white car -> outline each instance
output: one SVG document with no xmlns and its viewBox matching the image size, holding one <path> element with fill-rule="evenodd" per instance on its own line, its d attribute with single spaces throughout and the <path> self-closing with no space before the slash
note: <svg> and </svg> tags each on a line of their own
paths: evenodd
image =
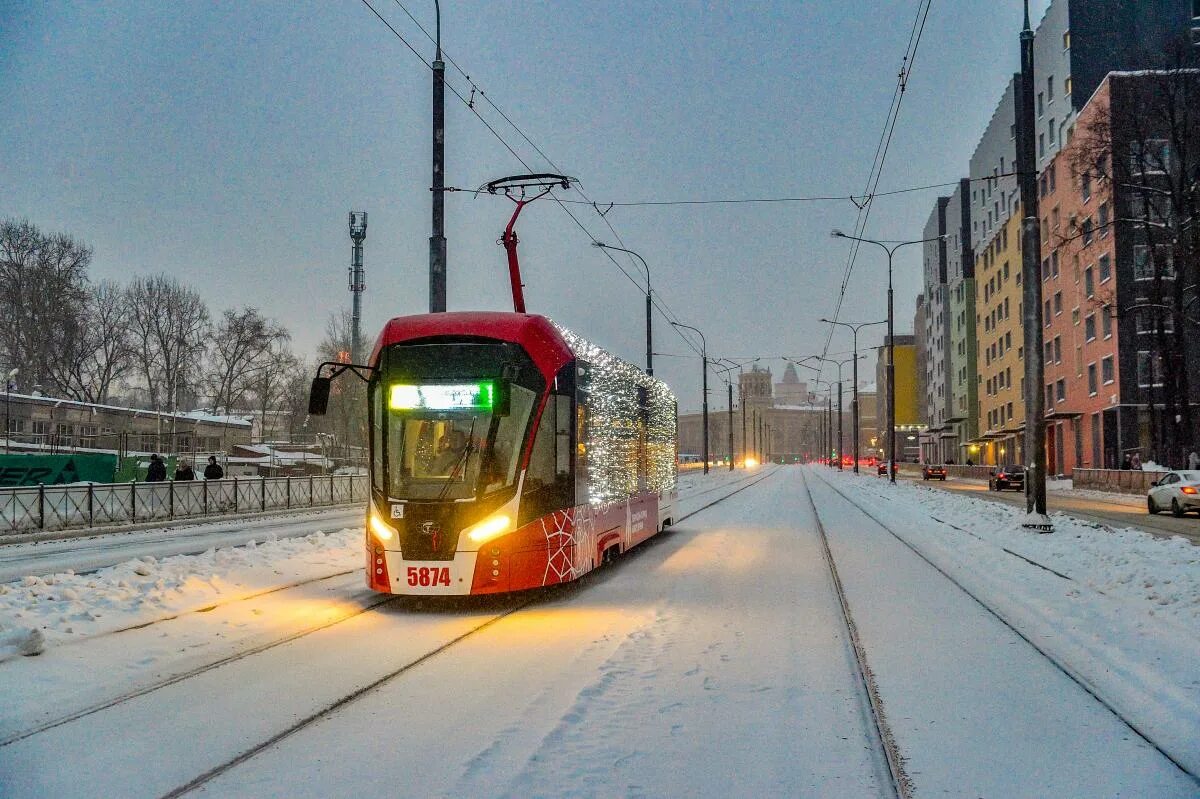
<svg viewBox="0 0 1200 799">
<path fill-rule="evenodd" d="M 1147 496 L 1147 506 L 1149 514 L 1155 514 L 1169 508 L 1174 516 L 1178 517 L 1191 510 L 1200 511 L 1200 471 L 1170 471 L 1152 484 Z"/>
</svg>

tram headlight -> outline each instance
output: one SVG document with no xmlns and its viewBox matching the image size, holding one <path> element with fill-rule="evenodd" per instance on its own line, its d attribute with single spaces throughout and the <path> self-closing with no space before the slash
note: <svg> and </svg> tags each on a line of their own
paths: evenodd
<svg viewBox="0 0 1200 799">
<path fill-rule="evenodd" d="M 383 521 L 376 513 L 372 512 L 370 516 L 369 525 L 371 532 L 379 542 L 384 543 L 392 540 L 395 535 L 395 530 Z"/>
<path fill-rule="evenodd" d="M 468 538 L 473 544 L 482 544 L 510 531 L 512 527 L 512 519 L 506 514 L 498 513 L 470 527 L 465 531 Z"/>
</svg>

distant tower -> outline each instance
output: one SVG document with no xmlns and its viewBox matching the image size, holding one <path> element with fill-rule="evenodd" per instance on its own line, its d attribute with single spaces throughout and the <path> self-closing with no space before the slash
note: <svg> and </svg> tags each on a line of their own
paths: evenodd
<svg viewBox="0 0 1200 799">
<path fill-rule="evenodd" d="M 366 237 L 367 223 L 367 213 L 351 211 L 349 215 L 349 230 L 353 245 L 352 263 L 349 269 L 349 289 L 353 294 L 351 357 L 352 363 L 361 363 L 361 309 L 362 295 L 365 289 L 365 277 L 363 263 L 363 243 Z"/>
</svg>

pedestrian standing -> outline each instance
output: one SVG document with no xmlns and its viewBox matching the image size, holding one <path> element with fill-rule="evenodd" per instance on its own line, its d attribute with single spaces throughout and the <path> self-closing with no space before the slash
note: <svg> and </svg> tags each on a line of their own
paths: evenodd
<svg viewBox="0 0 1200 799">
<path fill-rule="evenodd" d="M 1136 470 L 1141 470 L 1142 466 L 1142 462 L 1139 453 L 1135 451 L 1131 454 L 1130 459 L 1131 469 Z"/>
<path fill-rule="evenodd" d="M 1195 470 L 1200 469 L 1200 455 L 1194 447 L 1189 454 L 1187 460 L 1189 470 Z"/>
<path fill-rule="evenodd" d="M 194 470 L 186 459 L 182 459 L 179 463 L 174 476 L 174 480 L 179 481 L 192 481 L 196 479 Z"/>
<path fill-rule="evenodd" d="M 224 476 L 223 468 L 218 464 L 215 455 L 209 455 L 208 462 L 204 470 L 204 478 L 207 480 L 221 480 Z"/>
<path fill-rule="evenodd" d="M 146 482 L 158 482 L 165 481 L 167 475 L 165 462 L 157 453 L 150 455 L 150 462 L 147 471 Z"/>
</svg>

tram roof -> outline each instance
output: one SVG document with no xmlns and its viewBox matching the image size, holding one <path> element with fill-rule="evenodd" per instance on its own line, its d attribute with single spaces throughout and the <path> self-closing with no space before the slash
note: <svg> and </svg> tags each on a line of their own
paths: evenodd
<svg viewBox="0 0 1200 799">
<path fill-rule="evenodd" d="M 550 320 L 543 316 L 510 312 L 479 311 L 475 312 L 449 312 L 395 317 L 387 322 L 372 352 L 371 361 L 376 361 L 383 346 L 429 338 L 450 337 L 482 337 L 517 343 L 527 351 L 541 373 L 549 379 L 564 365 L 575 357 L 570 346 Z"/>
</svg>

